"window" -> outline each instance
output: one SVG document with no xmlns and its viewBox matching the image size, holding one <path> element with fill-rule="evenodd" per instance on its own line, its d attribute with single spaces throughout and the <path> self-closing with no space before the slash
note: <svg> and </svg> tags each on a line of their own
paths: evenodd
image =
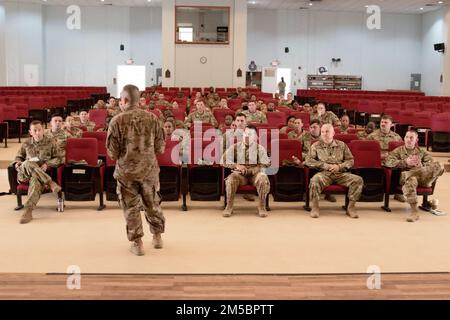
<svg viewBox="0 0 450 320">
<path fill-rule="evenodd" d="M 188 42 L 193 42 L 193 27 L 179 27 L 179 41 Z"/>
</svg>

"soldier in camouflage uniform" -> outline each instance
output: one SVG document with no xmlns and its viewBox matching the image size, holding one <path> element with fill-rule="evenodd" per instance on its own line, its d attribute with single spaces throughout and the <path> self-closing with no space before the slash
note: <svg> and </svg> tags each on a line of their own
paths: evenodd
<svg viewBox="0 0 450 320">
<path fill-rule="evenodd" d="M 79 116 L 80 120 L 78 124 L 79 126 L 83 126 L 86 127 L 87 131 L 91 132 L 95 130 L 96 125 L 94 122 L 89 120 L 89 115 L 87 111 L 86 110 L 82 110 L 81 112 L 80 110 Z"/>
<path fill-rule="evenodd" d="M 382 163 L 384 164 L 384 161 L 388 155 L 389 149 L 389 142 L 394 141 L 402 141 L 402 138 L 395 132 L 391 131 L 392 123 L 392 119 L 389 115 L 385 115 L 381 118 L 380 125 L 380 129 L 372 133 L 367 136 L 367 140 L 375 140 L 380 142 Z"/>
<path fill-rule="evenodd" d="M 444 170 L 440 163 L 434 160 L 428 152 L 417 147 L 418 136 L 416 131 L 410 130 L 406 133 L 404 140 L 406 144 L 397 148 L 390 152 L 386 160 L 386 167 L 397 168 L 402 170 L 400 181 L 403 193 L 411 207 L 410 212 L 407 218 L 408 223 L 418 221 L 419 217 L 417 206 L 417 187 L 430 187 L 437 178 L 443 174 Z"/>
<path fill-rule="evenodd" d="M 380 143 L 381 151 L 381 156 L 382 164 L 385 165 L 385 161 L 388 155 L 389 151 L 389 142 L 394 141 L 402 141 L 402 138 L 395 132 L 391 131 L 392 123 L 392 119 L 389 115 L 385 115 L 381 118 L 380 125 L 380 129 L 368 135 L 366 139 L 369 140 L 375 140 Z M 395 194 L 394 199 L 395 199 L 402 203 L 406 201 L 404 196 L 399 194 Z"/>
<path fill-rule="evenodd" d="M 202 100 L 198 100 L 196 104 L 196 111 L 190 113 L 184 123 L 186 128 L 189 129 L 194 123 L 195 122 L 208 123 L 217 128 L 218 127 L 218 123 L 213 114 L 208 110 L 206 110 L 206 106 Z"/>
<path fill-rule="evenodd" d="M 257 109 L 256 102 L 252 101 L 248 102 L 248 110 L 242 111 L 242 112 L 247 118 L 247 122 L 249 123 L 253 122 L 260 123 L 266 123 L 268 122 L 265 114 Z"/>
<path fill-rule="evenodd" d="M 348 193 L 349 203 L 347 209 L 347 215 L 353 218 L 359 218 L 355 208 L 355 204 L 360 198 L 363 187 L 363 179 L 359 176 L 347 172 L 354 164 L 353 156 L 348 147 L 344 142 L 333 139 L 334 135 L 334 127 L 330 124 L 324 124 L 321 128 L 321 140 L 313 144 L 309 153 L 306 158 L 305 165 L 311 168 L 319 169 L 322 171 L 312 176 L 309 187 L 309 191 L 312 204 L 311 218 L 319 218 L 319 208 L 318 201 L 323 190 L 328 186 L 334 183 L 348 187 Z"/>
<path fill-rule="evenodd" d="M 44 134 L 44 130 L 41 122 L 36 120 L 31 122 L 29 132 L 31 137 L 27 142 L 23 143 L 17 154 L 13 163 L 18 173 L 17 177 L 18 182 L 29 183 L 28 198 L 25 204 L 25 212 L 20 219 L 20 223 L 23 224 L 30 222 L 32 219 L 32 212 L 45 188 L 50 188 L 53 193 L 57 194 L 61 192 L 61 187 L 53 181 L 51 177 L 45 172 L 51 167 L 56 167 L 63 163 L 54 139 Z"/>
<path fill-rule="evenodd" d="M 310 123 L 309 132 L 305 132 L 301 137 L 300 140 L 302 144 L 302 159 L 305 160 L 306 156 L 309 152 L 311 145 L 312 141 L 320 139 L 321 127 L 319 120 L 315 119 L 317 120 L 314 120 Z"/>
<path fill-rule="evenodd" d="M 331 124 L 334 126 L 340 126 L 341 124 L 339 119 L 334 113 L 330 111 L 326 111 L 325 104 L 321 103 L 317 103 L 317 113 L 312 113 L 311 116 L 311 121 L 316 119 L 320 121 L 321 124 Z"/>
<path fill-rule="evenodd" d="M 117 190 L 119 201 L 123 209 L 127 225 L 127 237 L 132 243 L 130 250 L 134 255 L 144 255 L 142 239 L 143 235 L 143 229 L 140 211 L 141 202 L 145 209 L 145 217 L 150 226 L 150 230 L 153 235 L 153 246 L 158 249 L 163 247 L 161 236 L 165 228 L 165 219 L 160 204 L 161 199 L 159 193 L 159 168 L 156 155 L 164 152 L 165 145 L 164 136 L 160 121 L 152 114 L 140 109 L 138 105 L 139 99 L 139 89 L 133 85 L 126 85 L 123 90 L 121 96 L 124 111 L 112 119 L 109 126 L 107 138 L 107 146 L 108 154 L 112 159 L 117 160 L 114 177 L 117 181 Z"/>
<path fill-rule="evenodd" d="M 75 126 L 77 124 L 72 116 L 67 116 L 63 126 L 63 130 L 70 136 L 68 137 L 77 138 L 81 138 L 82 136 L 83 130 Z"/>
<path fill-rule="evenodd" d="M 166 108 L 171 106 L 170 102 L 168 102 L 165 98 L 164 94 L 160 93 L 162 94 L 159 94 L 158 99 L 157 101 L 151 101 L 149 107 L 151 109 L 157 109 L 161 107 L 162 107 Z"/>
<path fill-rule="evenodd" d="M 63 129 L 63 120 L 62 116 L 56 114 L 52 116 L 51 120 L 50 125 L 51 123 L 51 128 L 46 130 L 45 133 L 47 135 L 56 141 L 57 149 L 58 147 L 58 152 L 62 159 L 64 160 L 65 159 L 66 147 L 67 139 L 72 136 L 70 136 L 68 132 Z"/>
<path fill-rule="evenodd" d="M 374 122 L 370 121 L 370 123 L 369 121 L 363 131 L 360 131 L 357 133 L 358 139 L 363 140 L 367 139 L 368 135 L 369 135 L 374 132 L 375 128 L 376 128 L 376 124 Z"/>
<path fill-rule="evenodd" d="M 341 124 L 339 128 L 340 129 L 340 133 L 344 134 L 348 134 L 348 130 L 350 127 L 350 120 L 348 116 L 349 115 L 343 115 L 341 118 Z"/>
<path fill-rule="evenodd" d="M 297 118 L 296 120 L 295 118 L 294 125 L 295 129 L 289 132 L 288 135 L 288 139 L 293 139 L 301 141 L 302 136 L 306 133 L 303 130 L 303 123 L 301 118 Z"/>
<path fill-rule="evenodd" d="M 227 199 L 227 204 L 223 214 L 224 217 L 230 217 L 233 212 L 234 198 L 239 186 L 250 184 L 254 185 L 257 190 L 259 200 L 258 211 L 260 217 L 267 217 L 268 213 L 266 207 L 266 199 L 270 190 L 270 182 L 264 168 L 270 167 L 270 161 L 264 147 L 257 143 L 257 132 L 255 127 L 251 125 L 245 129 L 243 139 L 229 147 L 222 158 L 222 165 L 226 168 L 232 169 L 232 172 L 225 180 L 225 184 Z"/>
</svg>

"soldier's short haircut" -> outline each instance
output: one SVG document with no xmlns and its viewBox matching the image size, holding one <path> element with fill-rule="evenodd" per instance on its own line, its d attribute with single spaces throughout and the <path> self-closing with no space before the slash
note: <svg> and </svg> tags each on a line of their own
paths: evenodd
<svg viewBox="0 0 450 320">
<path fill-rule="evenodd" d="M 408 130 L 407 131 L 406 133 L 410 132 L 411 133 L 416 134 L 414 135 L 418 136 L 418 131 L 417 133 L 416 129 L 412 128 Z"/>
<path fill-rule="evenodd" d="M 127 99 L 130 105 L 136 105 L 139 103 L 140 93 L 139 89 L 138 87 L 134 85 L 129 84 L 125 86 L 124 87 L 121 95 L 126 99 Z"/>
<path fill-rule="evenodd" d="M 317 125 L 321 126 L 321 124 L 319 120 L 318 119 L 314 119 L 310 122 L 310 126 L 312 126 L 314 124 L 319 124 Z"/>
<path fill-rule="evenodd" d="M 289 116 L 286 121 L 287 124 L 290 120 L 290 119 L 294 118 L 295 121 L 296 117 L 294 116 Z"/>
<path fill-rule="evenodd" d="M 51 119 L 53 119 L 55 117 L 61 117 L 64 121 L 64 118 L 62 114 L 58 113 L 55 113 L 51 115 Z"/>
<path fill-rule="evenodd" d="M 235 117 L 233 114 L 226 114 L 224 118 L 228 117 L 226 116 L 231 116 L 234 121 Z M 244 114 L 243 116 L 245 116 Z"/>
<path fill-rule="evenodd" d="M 348 117 L 346 118 L 350 119 L 348 115 L 346 114 L 345 114 L 340 118 L 343 119 L 344 117 Z"/>
<path fill-rule="evenodd" d="M 81 109 L 79 112 L 79 113 L 84 112 L 89 113 L 89 110 L 87 109 Z"/>
<path fill-rule="evenodd" d="M 42 122 L 39 120 L 33 120 L 30 124 L 29 128 L 30 127 L 31 129 L 31 126 L 36 125 L 41 125 L 42 127 Z"/>
<path fill-rule="evenodd" d="M 244 113 L 240 112 L 236 114 L 235 118 L 240 117 L 245 117 L 246 119 L 246 115 Z"/>
<path fill-rule="evenodd" d="M 322 105 L 325 107 L 326 106 L 324 102 L 319 102 L 318 101 L 317 106 Z"/>
<path fill-rule="evenodd" d="M 392 116 L 388 115 L 383 115 L 381 119 L 382 120 L 391 120 L 389 121 L 393 122 L 393 120 Z"/>
</svg>

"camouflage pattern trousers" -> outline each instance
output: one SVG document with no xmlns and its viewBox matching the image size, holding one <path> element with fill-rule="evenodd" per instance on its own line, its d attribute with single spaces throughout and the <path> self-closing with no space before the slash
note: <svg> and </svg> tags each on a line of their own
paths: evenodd
<svg viewBox="0 0 450 320">
<path fill-rule="evenodd" d="M 336 184 L 344 186 L 348 188 L 348 197 L 350 201 L 358 201 L 361 195 L 364 183 L 362 178 L 360 176 L 349 173 L 343 172 L 334 173 L 327 171 L 323 171 L 316 174 L 311 178 L 309 187 L 310 197 L 311 200 L 320 199 L 320 195 L 324 189 L 332 184 Z"/>
<path fill-rule="evenodd" d="M 401 172 L 400 185 L 402 186 L 402 190 L 407 202 L 410 204 L 414 204 L 417 203 L 417 187 L 430 187 L 433 183 L 439 176 L 443 174 L 444 170 L 439 162 L 434 162 L 427 166 L 417 169 L 415 169 Z"/>
<path fill-rule="evenodd" d="M 233 172 L 225 179 L 225 183 L 227 198 L 227 207 L 232 208 L 234 203 L 234 198 L 239 186 L 247 185 L 250 184 L 256 187 L 260 204 L 265 204 L 266 198 L 270 191 L 270 182 L 266 174 L 261 172 L 253 175 L 245 176 L 237 172 Z"/>
<path fill-rule="evenodd" d="M 150 232 L 153 234 L 163 233 L 165 228 L 165 219 L 160 205 L 161 201 L 161 198 L 159 194 L 159 181 L 154 179 L 145 179 L 141 181 L 133 181 L 117 180 L 117 192 L 119 202 L 123 210 L 126 223 L 127 236 L 129 241 L 134 241 L 141 238 L 144 235 L 140 210 L 142 206 L 144 207 L 145 217 L 150 227 Z"/>
<path fill-rule="evenodd" d="M 37 163 L 27 160 L 22 163 L 18 169 L 18 173 L 17 178 L 19 183 L 29 183 L 28 196 L 27 200 L 24 206 L 27 209 L 33 210 L 36 206 L 45 188 L 52 180 L 50 176 L 41 169 Z"/>
</svg>

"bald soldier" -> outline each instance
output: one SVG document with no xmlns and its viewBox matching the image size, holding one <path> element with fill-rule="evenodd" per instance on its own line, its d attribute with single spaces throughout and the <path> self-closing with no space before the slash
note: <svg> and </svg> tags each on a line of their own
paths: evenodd
<svg viewBox="0 0 450 320">
<path fill-rule="evenodd" d="M 213 114 L 209 110 L 209 108 L 207 111 L 205 104 L 203 100 L 198 100 L 195 105 L 196 109 L 194 112 L 190 113 L 184 123 L 186 128 L 189 129 L 194 123 L 195 122 L 207 123 L 213 125 L 211 126 L 217 127 L 218 123 Z"/>
<path fill-rule="evenodd" d="M 402 170 L 400 181 L 403 193 L 410 207 L 410 211 L 406 221 L 410 222 L 414 222 L 419 219 L 419 215 L 417 207 L 417 187 L 430 187 L 436 179 L 444 173 L 444 169 L 439 162 L 433 160 L 432 156 L 426 151 L 417 146 L 418 136 L 417 132 L 413 130 L 408 130 L 404 139 L 405 145 L 397 148 L 390 153 L 386 159 L 386 167 L 397 168 Z"/>
<path fill-rule="evenodd" d="M 258 123 L 267 123 L 267 119 L 265 114 L 257 109 L 257 107 L 256 102 L 252 101 L 248 101 L 248 110 L 242 111 L 242 113 L 246 116 L 248 124 L 253 122 Z"/>
<path fill-rule="evenodd" d="M 258 138 L 256 129 L 253 125 L 249 125 L 244 131 L 243 139 L 229 147 L 222 158 L 222 165 L 226 168 L 232 169 L 232 172 L 225 180 L 225 184 L 227 200 L 227 204 L 223 214 L 224 217 L 230 217 L 233 212 L 234 198 L 239 186 L 250 184 L 256 187 L 259 199 L 258 212 L 260 217 L 267 217 L 268 213 L 266 207 L 266 199 L 270 190 L 270 182 L 264 168 L 270 167 L 270 161 L 264 147 L 257 143 Z"/>
<path fill-rule="evenodd" d="M 150 226 L 150 230 L 153 235 L 153 246 L 158 249 L 164 247 L 161 236 L 165 228 L 165 219 L 160 204 L 161 199 L 159 193 L 159 168 L 156 155 L 164 152 L 165 144 L 164 135 L 160 121 L 151 113 L 142 110 L 139 106 L 139 89 L 133 85 L 126 85 L 121 94 L 121 107 L 123 111 L 112 119 L 109 126 L 107 137 L 107 146 L 108 154 L 112 159 L 117 160 L 114 177 L 117 181 L 117 192 L 119 200 L 124 212 L 128 240 L 132 242 L 130 250 L 133 254 L 140 256 L 144 254 L 142 238 L 144 234 L 140 212 L 141 202 L 145 210 L 145 217 Z"/>
<path fill-rule="evenodd" d="M 322 170 L 311 178 L 309 189 L 310 196 L 312 204 L 311 218 L 319 218 L 319 201 L 320 195 L 325 188 L 334 183 L 348 187 L 348 193 L 349 203 L 347 209 L 347 215 L 353 218 L 359 218 L 355 208 L 355 204 L 360 198 L 363 187 L 363 179 L 359 176 L 346 172 L 351 169 L 354 163 L 353 156 L 345 143 L 334 139 L 334 127 L 330 124 L 324 124 L 321 128 L 321 140 L 313 144 L 309 153 L 306 158 L 305 165 L 309 167 Z"/>
<path fill-rule="evenodd" d="M 44 134 L 44 130 L 41 122 L 36 120 L 31 122 L 29 132 L 31 137 L 27 142 L 23 143 L 17 154 L 13 163 L 18 173 L 17 176 L 18 182 L 29 183 L 28 198 L 24 206 L 25 212 L 20 219 L 20 223 L 23 224 L 30 222 L 32 219 L 32 212 L 37 204 L 43 191 L 47 188 L 51 189 L 53 193 L 57 194 L 61 191 L 61 187 L 53 181 L 51 177 L 45 172 L 52 167 L 56 167 L 62 163 L 61 155 L 59 153 L 54 139 L 49 136 Z"/>
<path fill-rule="evenodd" d="M 334 113 L 330 111 L 326 111 L 325 104 L 323 103 L 318 103 L 317 106 L 317 113 L 312 113 L 311 116 L 311 121 L 315 119 L 319 120 L 321 124 L 331 124 L 334 126 L 340 126 L 341 124 L 339 119 Z"/>
</svg>

